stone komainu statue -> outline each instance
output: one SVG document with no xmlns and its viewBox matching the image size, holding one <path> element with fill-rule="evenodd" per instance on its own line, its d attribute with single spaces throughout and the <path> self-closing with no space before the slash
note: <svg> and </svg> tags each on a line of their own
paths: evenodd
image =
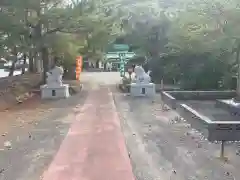
<svg viewBox="0 0 240 180">
<path fill-rule="evenodd" d="M 150 78 L 149 74 L 147 74 L 144 70 L 142 66 L 137 66 L 134 68 L 134 72 L 136 76 L 134 81 L 136 82 L 134 83 L 143 83 L 147 84 L 151 82 L 151 78 Z"/>
<path fill-rule="evenodd" d="M 49 86 L 61 86 L 62 84 L 62 77 L 64 73 L 64 72 L 63 68 L 58 66 L 55 66 L 51 71 L 47 72 L 47 79 L 46 79 L 48 87 Z"/>
</svg>

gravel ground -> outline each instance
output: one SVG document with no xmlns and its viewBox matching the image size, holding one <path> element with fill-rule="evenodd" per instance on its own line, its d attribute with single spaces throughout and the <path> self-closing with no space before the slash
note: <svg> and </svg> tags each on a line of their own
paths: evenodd
<svg viewBox="0 0 240 180">
<path fill-rule="evenodd" d="M 137 180 L 240 180 L 240 174 L 238 168 L 240 165 L 240 156 L 236 155 L 237 146 L 229 143 L 226 148 L 226 154 L 230 161 L 223 161 L 218 158 L 220 145 L 210 143 L 204 139 L 200 133 L 195 131 L 185 122 L 174 118 L 178 115 L 172 110 L 164 111 L 161 108 L 161 99 L 158 95 L 153 101 L 145 98 L 132 98 L 114 91 L 114 97 L 121 121 L 129 153 L 132 163 L 134 172 Z M 0 137 L 0 180 L 38 180 L 53 158 L 67 132 L 72 119 L 75 118 L 76 106 L 80 108 L 88 94 L 84 89 L 83 92 L 66 100 L 62 100 L 51 102 L 47 102 L 39 108 L 33 106 L 26 110 L 22 110 L 14 112 L 9 112 L 5 117 L 3 112 L 0 115 L 2 124 L 2 119 L 12 119 L 9 125 L 7 120 L 3 128 L 0 128 L 0 133 L 8 132 Z M 119 81 L 119 73 L 83 73 L 82 81 L 87 82 L 93 88 L 102 85 L 111 85 Z M 10 141 L 12 146 L 10 150 L 3 146 L 4 141 Z"/>
<path fill-rule="evenodd" d="M 36 97 L 18 106 L 12 108 L 4 112 L 0 112 L 0 180 L 40 180 L 43 173 L 50 163 L 67 133 L 70 125 L 73 120 L 87 97 L 89 88 L 93 89 L 99 87 L 99 85 L 106 85 L 110 86 L 120 82 L 120 77 L 118 72 L 105 72 L 101 73 L 97 72 L 94 73 L 84 72 L 81 75 L 81 82 L 84 84 L 82 92 L 69 98 L 55 101 L 44 101 L 40 100 L 40 97 Z M 8 148 L 3 145 L 9 145 L 9 142 L 11 146 Z"/>
<path fill-rule="evenodd" d="M 154 101 L 143 98 L 134 98 L 115 92 L 114 95 L 115 103 L 117 107 L 122 124 L 122 128 L 126 138 L 126 142 L 133 167 L 137 180 L 236 180 L 240 179 L 240 173 L 238 169 L 240 166 L 240 157 L 236 153 L 237 148 L 235 144 L 230 144 L 226 145 L 226 156 L 228 157 L 228 161 L 224 161 L 219 158 L 219 151 L 220 145 L 208 142 L 200 133 L 191 129 L 190 125 L 183 121 L 175 118 L 178 115 L 172 110 L 163 111 L 161 108 L 161 100 L 160 96 L 157 96 Z"/>
<path fill-rule="evenodd" d="M 44 171 L 48 166 L 54 156 L 67 132 L 72 121 L 75 117 L 75 110 L 83 104 L 87 95 L 86 89 L 79 94 L 73 96 L 68 99 L 64 99 L 56 101 L 46 101 L 42 104 L 38 106 L 36 105 L 30 109 L 22 109 L 17 108 L 18 110 L 1 113 L 1 118 L 5 113 L 5 116 L 9 122 L 5 122 L 5 128 L 8 132 L 3 134 L 0 138 L 0 180 L 39 180 Z M 8 141 L 12 144 L 10 148 L 4 147 L 4 143 Z M 4 131 L 3 127 L 0 131 Z M 18 119 L 13 120 L 14 117 Z"/>
</svg>

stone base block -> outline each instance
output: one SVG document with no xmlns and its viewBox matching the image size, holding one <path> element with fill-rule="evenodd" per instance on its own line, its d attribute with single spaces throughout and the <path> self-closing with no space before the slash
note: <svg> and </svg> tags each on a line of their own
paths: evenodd
<svg viewBox="0 0 240 180">
<path fill-rule="evenodd" d="M 237 115 L 239 116 L 240 114 L 240 103 L 236 103 L 232 100 L 234 99 L 229 99 L 225 100 L 217 100 L 216 103 L 216 107 L 224 109 L 228 111 L 232 114 Z"/>
<path fill-rule="evenodd" d="M 50 87 L 46 85 L 41 86 L 41 98 L 44 99 L 55 99 L 68 98 L 70 96 L 69 91 L 69 85 L 67 84 L 62 84 L 64 85 L 54 87 Z"/>
<path fill-rule="evenodd" d="M 140 84 L 136 83 L 132 83 L 130 86 L 130 92 L 131 96 L 137 97 L 146 96 L 150 97 L 154 96 L 156 92 L 155 85 L 154 83 L 144 84 L 138 83 Z"/>
</svg>

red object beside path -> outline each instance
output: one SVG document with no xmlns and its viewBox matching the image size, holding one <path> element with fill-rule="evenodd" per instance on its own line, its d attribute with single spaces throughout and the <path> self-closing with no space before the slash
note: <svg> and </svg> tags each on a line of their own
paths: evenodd
<svg viewBox="0 0 240 180">
<path fill-rule="evenodd" d="M 124 138 L 121 129 L 119 120 L 113 100 L 112 95 L 108 88 L 102 87 L 96 90 L 91 90 L 85 104 L 76 116 L 76 118 L 72 124 L 69 131 L 58 152 L 49 167 L 43 175 L 43 180 L 135 180 L 125 144 Z"/>
<path fill-rule="evenodd" d="M 82 56 L 78 56 L 76 59 L 76 80 L 80 80 L 80 76 L 82 69 L 82 62 L 83 64 L 82 60 L 83 62 Z"/>
</svg>

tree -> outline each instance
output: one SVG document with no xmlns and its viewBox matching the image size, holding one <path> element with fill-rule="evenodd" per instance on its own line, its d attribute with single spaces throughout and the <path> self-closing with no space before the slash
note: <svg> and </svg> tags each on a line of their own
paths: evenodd
<svg viewBox="0 0 240 180">
<path fill-rule="evenodd" d="M 142 2 L 133 3 L 136 8 L 129 10 L 129 17 L 124 29 L 126 34 L 125 38 L 127 39 L 129 43 L 139 47 L 140 51 L 152 56 L 149 60 L 155 73 L 155 77 L 159 79 L 163 76 L 167 79 L 171 78 L 180 81 L 185 85 L 187 82 L 189 88 L 218 88 L 218 81 L 220 81 L 233 72 L 234 60 L 233 53 L 238 51 L 232 51 L 233 47 L 238 47 L 235 43 L 239 36 L 239 26 L 235 26 L 239 20 L 239 10 L 237 0 L 223 1 L 218 0 L 210 1 L 173 0 L 169 2 L 161 1 L 160 6 L 154 5 L 151 15 L 149 12 L 143 14 L 139 7 Z M 145 2 L 145 7 L 154 3 L 151 1 Z M 213 78 L 208 78 L 204 75 L 207 75 Z"/>
<path fill-rule="evenodd" d="M 87 51 L 84 51 L 85 54 L 91 48 L 93 53 L 97 52 L 102 50 L 109 40 L 113 36 L 112 32 L 117 30 L 117 23 L 109 23 L 113 20 L 111 16 L 106 14 L 103 4 L 98 1 L 93 0 L 87 1 L 73 1 L 73 3 L 69 5 L 64 4 L 64 0 L 23 0 L 20 2 L 16 0 L 11 0 L 7 1 L 0 2 L 1 12 L 1 18 L 2 22 L 7 22 L 0 26 L 1 37 L 3 37 L 1 49 L 6 52 L 9 52 L 14 49 L 19 53 L 24 55 L 24 59 L 29 58 L 30 70 L 33 71 L 33 64 L 37 62 L 37 56 L 41 55 L 40 61 L 43 62 L 44 80 L 50 64 L 49 59 L 51 57 L 50 50 L 56 54 L 56 43 L 52 43 L 51 39 L 59 42 L 56 37 L 64 39 L 66 34 L 73 37 L 77 34 L 82 37 L 81 41 L 87 41 Z M 72 54 L 72 48 L 76 53 L 76 49 L 86 49 L 86 47 L 82 48 L 70 38 L 72 42 L 67 44 L 72 47 L 67 49 L 69 52 L 64 51 L 65 54 Z M 61 40 L 62 45 L 66 44 Z M 13 29 L 17 29 L 16 33 Z M 11 47 L 12 43 L 15 47 Z"/>
</svg>

